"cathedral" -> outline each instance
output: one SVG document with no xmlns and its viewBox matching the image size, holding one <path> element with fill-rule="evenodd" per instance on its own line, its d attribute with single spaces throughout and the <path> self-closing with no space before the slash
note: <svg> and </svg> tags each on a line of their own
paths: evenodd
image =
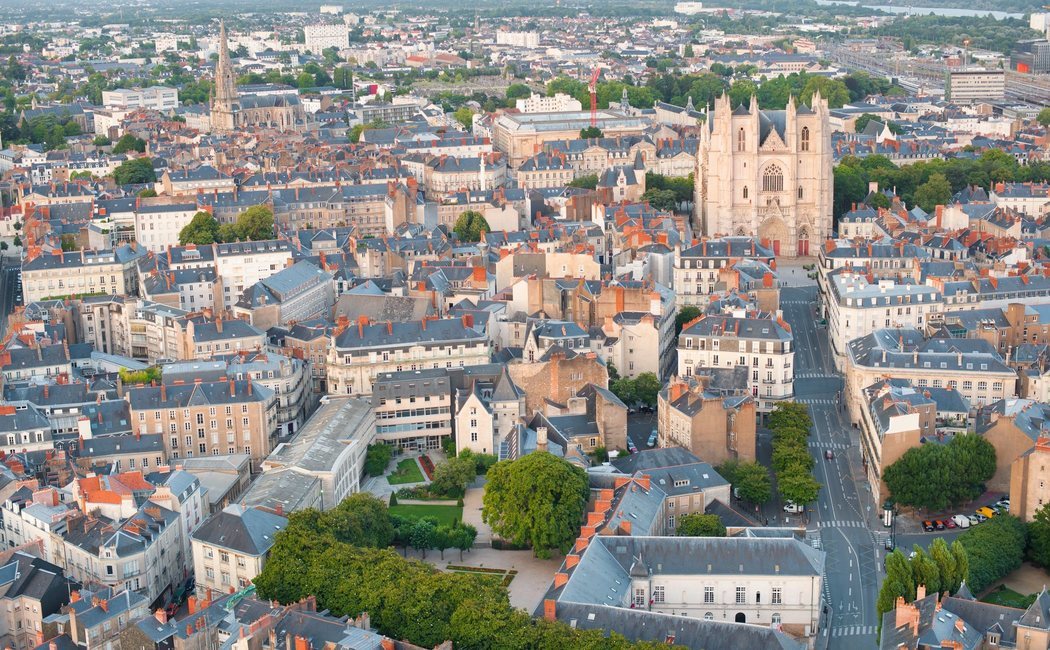
<svg viewBox="0 0 1050 650">
<path fill-rule="evenodd" d="M 282 131 L 302 129 L 306 123 L 305 111 L 298 95 L 253 95 L 239 96 L 236 85 L 236 78 L 230 59 L 225 23 L 220 23 L 219 49 L 210 108 L 210 123 L 213 132 L 228 133 L 238 129 L 253 126 L 275 128 Z"/>
<path fill-rule="evenodd" d="M 733 110 L 726 94 L 718 99 L 701 134 L 694 188 L 695 227 L 706 236 L 742 235 L 755 236 L 778 255 L 789 257 L 814 255 L 832 228 L 833 183 L 831 135 L 827 102 L 818 93 L 813 96 L 812 107 L 800 106 L 791 97 L 785 110 L 761 110 L 754 96 L 748 108 L 742 105 Z"/>
</svg>

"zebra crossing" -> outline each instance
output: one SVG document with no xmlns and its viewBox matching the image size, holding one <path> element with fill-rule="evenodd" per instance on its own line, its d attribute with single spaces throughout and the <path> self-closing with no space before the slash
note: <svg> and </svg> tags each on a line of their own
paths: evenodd
<svg viewBox="0 0 1050 650">
<path fill-rule="evenodd" d="M 793 401 L 800 403 L 811 405 L 826 405 L 830 406 L 839 404 L 837 400 L 831 399 L 800 397 L 798 397 Z"/>
<path fill-rule="evenodd" d="M 860 636 L 873 636 L 876 632 L 876 626 L 872 625 L 852 625 L 850 626 L 834 627 L 831 632 L 831 637 Z"/>
<path fill-rule="evenodd" d="M 825 528 L 866 528 L 867 526 L 864 521 L 854 520 L 832 520 L 828 521 L 823 521 L 819 522 L 818 527 L 822 529 Z"/>
<path fill-rule="evenodd" d="M 841 378 L 841 375 L 811 371 L 813 372 L 796 372 L 794 376 L 797 379 L 837 379 Z"/>
<path fill-rule="evenodd" d="M 810 440 L 807 444 L 810 449 L 821 449 L 844 450 L 848 449 L 852 446 L 847 443 L 830 443 Z"/>
</svg>

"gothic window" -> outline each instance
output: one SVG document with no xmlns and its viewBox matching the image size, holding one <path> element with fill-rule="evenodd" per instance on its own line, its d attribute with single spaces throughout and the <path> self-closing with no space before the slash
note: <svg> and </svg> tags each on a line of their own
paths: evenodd
<svg viewBox="0 0 1050 650">
<path fill-rule="evenodd" d="M 743 199 L 748 199 L 749 195 L 749 191 L 747 186 L 744 186 L 743 189 L 742 195 Z"/>
<path fill-rule="evenodd" d="M 798 188 L 798 193 L 797 191 L 798 198 L 799 200 L 803 199 L 803 187 L 800 185 Z"/>
<path fill-rule="evenodd" d="M 742 152 L 746 150 L 746 141 L 745 130 L 741 127 L 738 131 L 737 144 L 737 151 Z"/>
<path fill-rule="evenodd" d="M 768 166 L 763 173 L 762 184 L 762 188 L 764 192 L 782 192 L 784 189 L 784 178 L 782 170 L 777 164 L 773 163 Z"/>
<path fill-rule="evenodd" d="M 801 133 L 801 151 L 809 151 L 810 139 L 810 132 L 808 126 L 802 128 Z"/>
</svg>

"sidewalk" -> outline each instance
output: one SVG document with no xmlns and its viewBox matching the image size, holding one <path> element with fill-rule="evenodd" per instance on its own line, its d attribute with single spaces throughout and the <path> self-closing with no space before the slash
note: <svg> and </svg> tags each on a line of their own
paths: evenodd
<svg viewBox="0 0 1050 650">
<path fill-rule="evenodd" d="M 513 607 L 524 609 L 530 615 L 536 610 L 553 579 L 554 574 L 560 566 L 563 558 L 556 554 L 552 559 L 544 560 L 535 558 L 531 550 L 521 551 L 498 551 L 489 547 L 475 548 L 464 553 L 462 562 L 456 550 L 446 551 L 444 561 L 437 551 L 428 551 L 425 561 L 440 569 L 444 569 L 449 565 L 456 565 L 489 568 L 513 569 L 519 571 L 508 587 L 510 602 Z M 408 557 L 417 559 L 421 559 L 417 552 L 409 552 Z"/>
</svg>

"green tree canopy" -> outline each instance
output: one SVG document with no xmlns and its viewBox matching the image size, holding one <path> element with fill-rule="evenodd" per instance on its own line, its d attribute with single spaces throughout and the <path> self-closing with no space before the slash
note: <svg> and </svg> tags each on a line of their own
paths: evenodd
<svg viewBox="0 0 1050 650">
<path fill-rule="evenodd" d="M 734 458 L 716 468 L 718 472 L 731 483 L 735 493 L 740 499 L 753 504 L 763 504 L 771 500 L 771 483 L 768 468 L 756 462 L 742 462 Z"/>
<path fill-rule="evenodd" d="M 676 532 L 676 536 L 699 537 L 725 537 L 727 531 L 719 516 L 715 514 L 690 513 L 681 517 L 677 523 Z"/>
<path fill-rule="evenodd" d="M 114 170 L 113 175 L 114 181 L 119 185 L 151 183 L 157 180 L 151 159 L 147 157 L 141 157 L 126 161 L 120 165 Z"/>
<path fill-rule="evenodd" d="M 1036 512 L 1032 520 L 1027 526 L 1028 540 L 1028 556 L 1031 561 L 1045 568 L 1050 566 L 1050 502 L 1039 508 Z"/>
<path fill-rule="evenodd" d="M 393 446 L 381 443 L 376 443 L 368 446 L 364 468 L 365 472 L 370 476 L 375 477 L 381 476 L 385 471 L 389 464 L 393 456 Z"/>
<path fill-rule="evenodd" d="M 577 188 L 595 190 L 598 182 L 598 176 L 595 174 L 577 176 L 573 181 L 569 182 L 568 186 Z"/>
<path fill-rule="evenodd" d="M 1050 126 L 1050 108 L 1042 108 L 1037 117 L 1037 122 L 1044 127 Z"/>
<path fill-rule="evenodd" d="M 454 225 L 453 231 L 463 242 L 479 242 L 485 233 L 490 231 L 491 229 L 484 217 L 480 212 L 473 210 L 468 210 L 460 214 Z"/>
<path fill-rule="evenodd" d="M 680 308 L 676 314 L 675 327 L 676 336 L 681 333 L 684 326 L 688 323 L 702 315 L 701 309 L 693 305 L 685 305 Z"/>
<path fill-rule="evenodd" d="M 198 211 L 187 225 L 183 227 L 179 234 L 179 241 L 180 245 L 192 244 L 201 245 L 209 245 L 218 241 L 218 237 L 219 225 L 215 218 L 208 212 L 204 211 Z"/>
<path fill-rule="evenodd" d="M 144 153 L 147 145 L 146 141 L 131 134 L 127 133 L 121 137 L 113 147 L 113 154 L 120 154 L 128 152 L 133 152 Z"/>
<path fill-rule="evenodd" d="M 928 444 L 910 449 L 884 471 L 884 479 L 895 501 L 900 504 L 933 510 L 939 510 L 972 500 L 983 492 L 983 484 L 994 476 L 996 465 L 996 453 L 994 447 L 984 437 L 974 434 L 964 434 L 955 436 L 948 444 Z"/>
<path fill-rule="evenodd" d="M 257 205 L 247 209 L 238 216 L 236 223 L 236 231 L 239 238 L 243 241 L 255 241 L 272 239 L 274 235 L 274 219 L 272 210 L 267 205 Z"/>
<path fill-rule="evenodd" d="M 468 485 L 477 477 L 477 464 L 472 455 L 465 454 L 449 458 L 437 464 L 434 470 L 433 479 L 430 485 L 430 490 L 433 494 L 453 498 L 462 497 Z"/>
<path fill-rule="evenodd" d="M 537 557 L 548 557 L 551 549 L 557 549 L 564 553 L 570 548 L 578 534 L 589 491 L 587 478 L 583 470 L 547 452 L 538 451 L 511 461 L 500 461 L 489 470 L 483 500 L 482 518 L 497 535 L 515 544 L 531 545 Z"/>
<path fill-rule="evenodd" d="M 969 528 L 958 537 L 956 542 L 965 550 L 968 564 L 966 576 L 966 583 L 973 593 L 979 593 L 1020 566 L 1023 560 L 1026 546 L 1026 531 L 1024 523 L 1012 515 L 1003 514 L 990 519 L 978 526 Z"/>
<path fill-rule="evenodd" d="M 471 108 L 464 106 L 456 110 L 453 114 L 453 118 L 466 129 L 471 129 L 474 112 Z"/>
<path fill-rule="evenodd" d="M 580 130 L 579 135 L 580 139 L 595 139 L 604 137 L 603 131 L 599 128 L 595 126 L 589 126 Z"/>
<path fill-rule="evenodd" d="M 812 421 L 809 415 L 808 407 L 804 404 L 793 402 L 779 402 L 771 412 L 767 420 L 768 428 L 775 431 L 786 428 L 793 428 L 808 432 L 812 429 Z"/>
<path fill-rule="evenodd" d="M 944 175 L 939 173 L 935 173 L 923 184 L 918 187 L 915 191 L 914 198 L 914 202 L 925 211 L 932 213 L 935 209 L 937 205 L 945 205 L 950 201 L 952 194 L 952 189 L 950 184 Z"/>
</svg>

